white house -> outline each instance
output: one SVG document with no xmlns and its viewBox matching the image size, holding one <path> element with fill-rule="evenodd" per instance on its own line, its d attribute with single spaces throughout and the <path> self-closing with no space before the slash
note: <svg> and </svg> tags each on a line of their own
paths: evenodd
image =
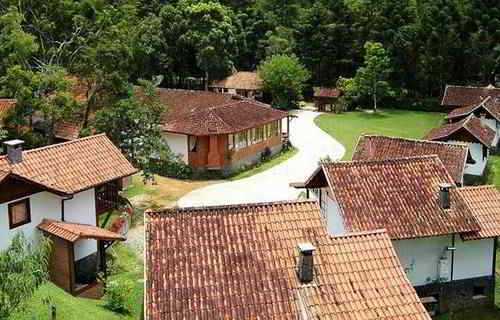
<svg viewBox="0 0 500 320">
<path fill-rule="evenodd" d="M 328 231 L 332 234 L 339 234 L 385 228 L 390 236 L 401 263 L 422 301 L 432 311 L 443 312 L 452 304 L 455 308 L 474 305 L 492 305 L 494 300 L 496 247 L 496 238 L 500 233 L 500 194 L 493 186 L 481 187 L 458 188 L 437 155 L 421 157 L 392 159 L 373 161 L 323 162 L 306 182 L 293 186 L 313 191 L 314 197 L 318 198 Z"/>
<path fill-rule="evenodd" d="M 492 143 L 492 146 L 497 146 L 500 135 L 500 97 L 495 98 L 491 96 L 488 96 L 479 103 L 454 109 L 447 115 L 446 119 L 451 122 L 456 122 L 464 119 L 472 114 L 476 117 L 480 119 L 482 124 L 488 126 L 495 131 L 495 136 Z"/>
<path fill-rule="evenodd" d="M 486 167 L 491 148 L 494 147 L 496 132 L 478 118 L 473 115 L 475 114 L 472 114 L 457 122 L 445 124 L 440 127 L 432 129 L 427 135 L 425 139 L 436 141 L 442 141 L 452 143 L 464 143 L 468 145 L 471 158 L 466 165 L 465 170 L 465 175 L 480 176 L 482 175 Z"/>
<path fill-rule="evenodd" d="M 215 92 L 224 93 L 237 94 L 249 98 L 261 98 L 263 88 L 262 81 L 257 72 L 237 72 L 221 80 L 212 82 L 209 86 L 210 89 Z"/>
<path fill-rule="evenodd" d="M 105 266 L 103 259 L 104 248 L 113 240 L 124 240 L 123 236 L 98 227 L 98 215 L 116 207 L 119 187 L 122 179 L 137 172 L 107 137 L 103 134 L 22 152 L 22 140 L 6 141 L 7 155 L 0 157 L 0 250 L 5 250 L 15 235 L 20 232 L 35 242 L 43 233 L 53 240 L 53 253 L 50 266 L 51 280 L 71 294 L 84 295 L 87 290 L 96 286 L 96 272 Z"/>
</svg>

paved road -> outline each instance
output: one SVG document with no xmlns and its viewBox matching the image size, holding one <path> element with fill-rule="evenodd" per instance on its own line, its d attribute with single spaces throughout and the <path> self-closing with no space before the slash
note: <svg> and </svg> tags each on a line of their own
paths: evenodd
<svg viewBox="0 0 500 320">
<path fill-rule="evenodd" d="M 301 191 L 290 187 L 288 183 L 305 181 L 316 168 L 319 160 L 327 156 L 334 160 L 341 159 L 345 152 L 344 147 L 330 136 L 316 126 L 312 120 L 321 113 L 310 111 L 299 111 L 296 118 L 291 121 L 290 138 L 291 143 L 299 149 L 299 153 L 287 161 L 254 176 L 240 180 L 212 185 L 192 191 L 178 201 L 179 207 L 233 204 L 287 200 L 296 199 Z"/>
</svg>

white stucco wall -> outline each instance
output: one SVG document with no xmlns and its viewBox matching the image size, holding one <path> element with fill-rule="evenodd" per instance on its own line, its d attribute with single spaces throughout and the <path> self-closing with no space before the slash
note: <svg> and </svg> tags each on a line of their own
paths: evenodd
<svg viewBox="0 0 500 320">
<path fill-rule="evenodd" d="M 0 250 L 4 250 L 9 246 L 12 239 L 16 233 L 22 231 L 27 238 L 35 242 L 42 233 L 36 228 L 44 218 L 56 220 L 61 220 L 61 202 L 62 198 L 51 193 L 47 192 L 41 192 L 30 196 L 17 199 L 12 201 L 0 204 Z M 96 225 L 95 195 L 94 188 L 74 195 L 73 199 L 65 201 L 65 221 L 70 222 L 89 224 Z M 31 222 L 11 230 L 9 230 L 8 210 L 8 204 L 26 198 L 30 198 Z M 96 240 L 82 240 L 75 244 L 75 261 L 97 251 L 97 244 Z"/>
<path fill-rule="evenodd" d="M 96 225 L 95 191 L 96 189 L 90 189 L 74 195 L 73 199 L 65 201 L 65 221 L 92 225 Z M 90 239 L 83 239 L 75 242 L 74 245 L 74 252 L 75 262 L 93 253 L 97 252 L 97 241 Z"/>
<path fill-rule="evenodd" d="M 488 158 L 483 159 L 483 145 L 479 143 L 466 143 L 469 148 L 469 151 L 472 157 L 476 162 L 475 164 L 466 164 L 465 168 L 464 173 L 470 175 L 481 176 L 483 173 L 487 163 Z M 451 143 L 463 144 L 466 142 L 460 141 L 447 141 Z M 489 155 L 489 150 L 488 153 Z"/>
<path fill-rule="evenodd" d="M 452 235 L 445 236 L 413 239 L 393 241 L 393 245 L 404 269 L 412 285 L 417 286 L 425 285 L 434 282 L 439 278 L 440 258 L 446 258 L 447 264 L 447 272 L 443 278 L 450 279 L 451 275 L 451 252 L 444 249 L 452 244 Z M 458 234 L 455 238 L 455 245 L 454 272 L 453 279 L 458 280 L 486 276 L 491 275 L 492 271 L 493 247 L 493 240 L 489 239 L 473 241 L 462 242 Z"/>
<path fill-rule="evenodd" d="M 41 192 L 30 196 L 17 199 L 12 201 L 0 204 L 0 250 L 4 250 L 8 248 L 13 237 L 19 232 L 23 232 L 26 237 L 31 240 L 36 242 L 37 239 L 41 234 L 36 227 L 45 218 L 57 220 L 61 220 L 61 202 L 60 198 L 48 192 Z M 18 227 L 11 230 L 9 228 L 8 205 L 10 203 L 18 201 L 26 198 L 30 198 L 31 222 L 27 224 Z"/>
<path fill-rule="evenodd" d="M 344 222 L 338 202 L 333 200 L 328 192 L 327 188 L 322 188 L 322 204 L 324 212 L 326 216 L 327 227 L 329 234 L 333 235 L 344 234 L 345 232 Z"/>
<path fill-rule="evenodd" d="M 171 151 L 176 154 L 180 154 L 184 163 L 188 164 L 188 136 L 186 135 L 167 132 L 163 134 L 163 138 L 167 143 Z"/>
</svg>

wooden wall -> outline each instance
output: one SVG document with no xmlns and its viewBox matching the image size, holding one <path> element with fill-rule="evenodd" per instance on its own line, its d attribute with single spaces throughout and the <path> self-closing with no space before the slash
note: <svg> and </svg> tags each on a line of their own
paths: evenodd
<svg viewBox="0 0 500 320">
<path fill-rule="evenodd" d="M 52 254 L 51 255 L 49 268 L 51 281 L 71 294 L 73 288 L 75 279 L 74 268 L 74 261 L 73 244 L 55 236 L 50 236 L 53 244 Z"/>
<path fill-rule="evenodd" d="M 43 191 L 43 189 L 23 181 L 12 178 L 9 178 L 1 184 L 2 193 L 0 191 L 0 203 L 4 203 L 28 196 Z"/>
</svg>

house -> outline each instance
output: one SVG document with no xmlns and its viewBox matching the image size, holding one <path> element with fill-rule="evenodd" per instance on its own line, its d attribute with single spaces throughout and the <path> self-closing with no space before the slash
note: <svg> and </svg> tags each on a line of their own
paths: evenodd
<svg viewBox="0 0 500 320">
<path fill-rule="evenodd" d="M 20 232 L 34 241 L 44 233 L 53 240 L 53 250 L 50 263 L 51 281 L 73 295 L 98 296 L 96 292 L 103 284 L 96 279 L 98 270 L 106 271 L 104 250 L 114 241 L 124 240 L 123 236 L 98 227 L 98 215 L 117 207 L 118 192 L 121 179 L 138 172 L 105 135 L 102 134 L 22 152 L 22 140 L 6 141 L 7 155 L 0 157 L 0 250 L 7 249 L 14 235 Z"/>
<path fill-rule="evenodd" d="M 0 127 L 4 125 L 3 120 L 17 103 L 17 100 L 15 99 L 11 99 L 1 98 L 0 101 Z"/>
<path fill-rule="evenodd" d="M 468 146 L 471 158 L 466 165 L 465 174 L 473 176 L 481 176 L 486 168 L 488 158 L 495 139 L 496 132 L 472 114 L 466 118 L 457 122 L 445 124 L 437 128 L 432 129 L 426 136 L 425 138 L 429 140 L 453 143 L 466 143 Z"/>
<path fill-rule="evenodd" d="M 494 86 L 490 85 L 486 87 L 462 86 L 451 85 L 447 85 L 442 100 L 441 105 L 448 108 L 453 109 L 460 107 L 466 107 L 479 104 L 485 100 L 490 95 L 494 103 L 500 103 L 500 88 L 495 88 Z"/>
<path fill-rule="evenodd" d="M 337 103 L 339 97 L 343 94 L 342 90 L 335 88 L 329 88 L 315 87 L 314 90 L 313 98 L 315 106 L 319 111 L 334 111 L 335 104 Z"/>
<path fill-rule="evenodd" d="M 458 188 L 437 155 L 427 156 L 368 161 L 323 162 L 305 183 L 293 185 L 313 191 L 314 197 L 318 198 L 328 230 L 333 235 L 364 231 L 382 228 L 386 229 L 401 263 L 410 281 L 429 310 L 440 312 L 472 306 L 493 306 L 495 282 L 496 243 L 500 230 L 500 193 L 493 187 Z"/>
<path fill-rule="evenodd" d="M 473 113 L 475 117 L 479 118 L 484 125 L 488 125 L 491 129 L 495 131 L 495 136 L 492 145 L 497 146 L 500 135 L 500 103 L 496 103 L 492 97 L 488 96 L 482 101 L 480 103 L 454 109 L 445 118 L 450 122 L 456 122 L 461 120 L 467 117 Z"/>
<path fill-rule="evenodd" d="M 282 149 L 282 134 L 285 124 L 289 133 L 289 122 L 282 119 L 288 119 L 289 113 L 275 109 L 268 105 L 237 95 L 204 91 L 172 89 L 159 89 L 160 101 L 168 107 L 163 119 L 163 136 L 173 152 L 181 155 L 184 162 L 193 168 L 199 170 L 219 170 L 223 172 L 231 172 L 244 165 L 248 165 L 260 161 L 262 153 L 275 154 Z"/>
<path fill-rule="evenodd" d="M 237 72 L 221 80 L 217 81 L 213 81 L 209 86 L 210 90 L 215 92 L 224 93 L 237 94 L 249 98 L 261 98 L 263 93 L 263 88 L 262 81 L 259 76 L 257 72 Z"/>
<path fill-rule="evenodd" d="M 383 230 L 329 236 L 323 224 L 318 203 L 309 201 L 293 201 L 212 207 L 173 209 L 157 211 L 148 210 L 145 214 L 146 228 L 146 249 L 145 320 L 174 319 L 299 319 L 400 319 L 431 320 L 416 294 L 399 263 L 387 233 Z"/>
<path fill-rule="evenodd" d="M 466 144 L 447 143 L 434 141 L 410 139 L 405 138 L 371 135 L 361 135 L 358 140 L 353 153 L 352 160 L 381 160 L 428 155 L 437 155 L 457 185 L 463 185 L 463 177 L 466 172 L 466 165 L 472 161 Z"/>
</svg>

